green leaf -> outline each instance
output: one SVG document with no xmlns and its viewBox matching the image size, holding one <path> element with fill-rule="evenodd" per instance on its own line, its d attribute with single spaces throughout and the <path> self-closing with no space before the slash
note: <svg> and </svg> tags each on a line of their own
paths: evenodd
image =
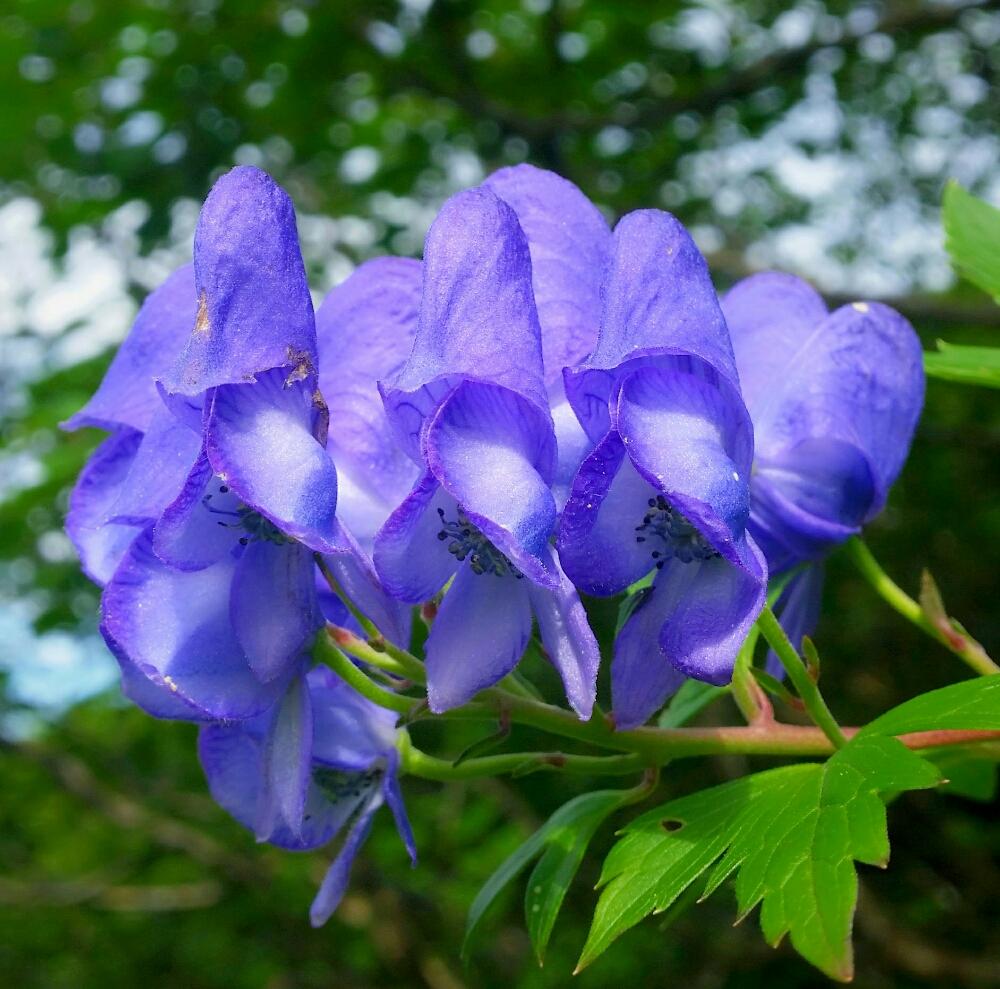
<svg viewBox="0 0 1000 989">
<path fill-rule="evenodd" d="M 726 686 L 721 687 L 690 679 L 685 681 L 660 715 L 657 724 L 664 728 L 675 728 L 683 725 L 714 700 L 730 692 L 730 687 Z"/>
<path fill-rule="evenodd" d="M 540 965 L 544 962 L 545 951 L 558 914 L 569 886 L 576 874 L 591 839 L 599 826 L 621 803 L 621 792 L 607 791 L 602 799 L 592 802 L 585 811 L 576 816 L 571 826 L 563 826 L 550 834 L 546 849 L 528 881 L 525 898 L 525 913 L 527 928 Z"/>
<path fill-rule="evenodd" d="M 962 383 L 996 388 L 1000 387 L 1000 348 L 992 347 L 956 345 L 937 340 L 937 352 L 924 352 L 924 367 L 927 375 L 941 379 Z"/>
<path fill-rule="evenodd" d="M 1000 730 L 1000 674 L 960 682 L 920 695 L 885 713 L 861 729 L 858 737 L 874 735 L 898 735 L 913 732 L 940 730 Z"/>
<path fill-rule="evenodd" d="M 926 758 L 934 763 L 947 779 L 941 790 L 981 802 L 988 803 L 994 800 L 998 791 L 998 767 L 995 758 L 975 755 L 966 750 L 954 748 L 947 748 L 924 754 Z"/>
<path fill-rule="evenodd" d="M 963 276 L 1000 302 L 1000 211 L 968 192 L 953 180 L 946 186 L 943 203 L 943 219 L 946 236 L 946 246 L 955 266 Z"/>
<path fill-rule="evenodd" d="M 605 861 L 600 884 L 604 887 L 578 968 L 591 963 L 619 935 L 649 914 L 664 912 L 707 871 L 704 899 L 733 874 L 740 918 L 761 904 L 761 926 L 766 939 L 774 945 L 788 932 L 796 951 L 831 977 L 848 980 L 853 970 L 850 934 L 857 893 L 855 861 L 884 866 L 889 854 L 885 806 L 880 793 L 932 787 L 940 781 L 938 770 L 894 739 L 873 737 L 854 740 L 822 764 L 802 764 L 759 773 L 664 804 L 630 824 Z"/>
<path fill-rule="evenodd" d="M 529 930 L 540 961 L 568 886 L 576 872 L 590 838 L 604 819 L 622 804 L 624 794 L 630 791 L 604 790 L 584 794 L 570 801 L 557 810 L 547 822 L 506 859 L 488 879 L 473 901 L 468 914 L 461 955 L 467 955 L 471 937 L 488 908 L 507 885 L 539 854 L 546 851 L 530 882 L 526 907 Z M 534 887 L 542 887 L 534 894 Z M 582 847 L 576 848 L 582 839 Z"/>
</svg>

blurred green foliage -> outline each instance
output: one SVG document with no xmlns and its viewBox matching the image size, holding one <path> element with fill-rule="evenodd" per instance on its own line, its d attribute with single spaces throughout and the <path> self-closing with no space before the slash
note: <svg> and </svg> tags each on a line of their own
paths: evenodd
<svg viewBox="0 0 1000 989">
<path fill-rule="evenodd" d="M 0 202 L 30 196 L 60 246 L 125 202 L 146 205 L 136 251 L 143 256 L 165 244 L 180 200 L 202 198 L 215 175 L 238 160 L 259 163 L 287 185 L 302 213 L 362 219 L 365 236 L 340 229 L 333 248 L 352 259 L 387 250 L 416 254 L 426 209 L 492 167 L 526 159 L 564 172 L 613 214 L 645 204 L 671 208 L 698 231 L 723 285 L 752 265 L 786 258 L 775 237 L 798 228 L 824 234 L 801 266 L 835 296 L 880 284 L 911 317 L 924 339 L 974 345 L 996 344 L 997 312 L 968 285 L 929 298 L 941 280 L 918 238 L 935 224 L 943 181 L 951 173 L 981 192 L 996 178 L 1000 6 L 766 2 L 704 4 L 522 0 L 297 3 L 200 0 L 14 0 L 0 9 Z M 406 781 L 422 862 L 411 872 L 390 823 L 382 820 L 358 863 L 351 894 L 327 928 L 311 931 L 306 911 L 326 855 L 290 855 L 259 846 L 207 798 L 190 726 L 157 723 L 102 696 L 49 723 L 30 740 L 9 738 L 0 749 L 0 970 L 5 984 L 27 987 L 208 987 L 559 986 L 567 984 L 593 911 L 593 883 L 614 828 L 602 828 L 562 911 L 542 970 L 533 961 L 516 884 L 488 916 L 467 968 L 457 960 L 466 909 L 497 863 L 586 782 L 549 774 L 453 787 Z M 997 807 L 958 796 L 906 794 L 889 810 L 894 862 L 885 874 L 866 869 L 857 923 L 858 986 L 996 985 L 1000 950 Z M 929 566 L 953 612 L 995 656 L 1000 649 L 995 577 L 1000 570 L 1000 413 L 995 392 L 933 380 L 910 462 L 868 539 L 886 568 L 911 591 Z M 96 385 L 108 355 L 60 367 L 27 309 L 5 338 L 0 369 L 3 457 L 28 456 L 38 470 L 0 499 L 0 594 L 29 605 L 36 629 L 92 634 L 98 594 L 47 537 L 61 526 L 68 487 L 98 436 L 54 431 Z M 886 609 L 839 559 L 833 558 L 818 638 L 828 699 L 845 724 L 864 721 L 905 698 L 965 675 L 958 662 Z M 724 894 L 681 915 L 640 925 L 576 980 L 584 989 L 609 985 L 814 986 L 818 976 L 787 949 L 767 949 L 752 922 L 732 929 L 732 904 Z M 748 759 L 689 760 L 669 767 L 657 797 L 669 799 L 746 772 Z M 454 754 L 477 739 L 470 727 L 422 727 L 421 745 Z M 41 339 L 38 364 L 5 362 L 17 343 Z M 698 715 L 704 725 L 736 717 L 725 700 Z M 832 165 L 837 179 L 818 193 L 803 179 Z M 809 127 L 833 106 L 836 127 Z M 607 632 L 614 604 L 594 605 Z M 525 729 L 509 742 L 513 750 L 533 741 Z M 22 714 L 8 695 L 3 714 Z M 530 672 L 550 688 L 540 662 Z"/>
</svg>

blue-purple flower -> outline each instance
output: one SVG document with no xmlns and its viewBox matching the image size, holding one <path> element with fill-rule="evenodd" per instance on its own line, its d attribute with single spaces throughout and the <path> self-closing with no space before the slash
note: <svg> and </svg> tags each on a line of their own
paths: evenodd
<svg viewBox="0 0 1000 989">
<path fill-rule="evenodd" d="M 738 649 L 763 605 L 768 575 L 763 557 L 746 530 L 754 433 L 741 394 L 729 336 L 704 260 L 680 223 L 667 213 L 646 209 L 625 216 L 615 228 L 610 259 L 603 274 L 600 336 L 589 360 L 565 373 L 566 394 L 595 447 L 580 466 L 561 520 L 558 545 L 565 570 L 579 589 L 598 596 L 619 593 L 656 568 L 655 581 L 641 596 L 617 638 L 612 669 L 613 712 L 619 728 L 642 724 L 687 676 L 718 684 L 729 681 Z"/>
<path fill-rule="evenodd" d="M 114 425 L 118 431 L 101 447 L 75 491 L 68 524 L 92 573 L 107 583 L 102 600 L 102 631 L 122 667 L 124 692 L 154 715 L 205 720 L 250 718 L 269 708 L 284 691 L 322 619 L 313 554 L 323 553 L 345 592 L 394 639 L 408 639 L 408 615 L 382 593 L 370 561 L 337 517 L 337 474 L 327 448 L 328 412 L 318 388 L 319 360 L 313 314 L 290 200 L 272 180 L 258 169 L 237 168 L 217 182 L 204 206 L 196 233 L 194 276 L 185 268 L 151 296 L 97 395 L 70 424 Z M 369 391 L 378 399 L 373 376 Z"/>
<path fill-rule="evenodd" d="M 399 375 L 382 386 L 385 406 L 400 446 L 423 471 L 412 490 L 375 537 L 375 565 L 388 592 L 407 602 L 427 601 L 452 580 L 426 643 L 429 704 L 436 713 L 460 705 L 480 690 L 497 682 L 515 667 L 528 644 L 534 615 L 550 657 L 562 676 L 569 701 L 582 717 L 589 717 L 594 698 L 598 650 L 577 595 L 549 546 L 557 518 L 551 486 L 556 476 L 557 446 L 549 403 L 528 245 L 514 209 L 486 187 L 457 195 L 446 203 L 428 234 L 424 252 L 422 297 L 414 349 Z"/>
<path fill-rule="evenodd" d="M 279 703 L 265 714 L 236 724 L 212 724 L 200 729 L 199 752 L 213 798 L 261 840 L 295 852 L 323 847 L 347 827 L 346 837 L 315 898 L 310 914 L 314 927 L 323 924 L 335 910 L 346 890 L 351 864 L 369 832 L 377 809 L 387 803 L 411 860 L 416 861 L 414 841 L 399 790 L 396 715 L 367 701 L 326 668 L 319 667 L 294 680 Z"/>
<path fill-rule="evenodd" d="M 879 513 L 906 458 L 923 403 L 924 377 L 920 343 L 910 324 L 893 309 L 876 302 L 857 302 L 830 313 L 818 294 L 802 280 L 788 274 L 762 273 L 739 282 L 723 297 L 722 306 L 731 334 L 736 360 L 755 435 L 749 526 L 775 574 L 804 563 L 812 564 L 794 577 L 781 602 L 781 619 L 794 643 L 812 631 L 818 617 L 823 557 Z"/>
</svg>

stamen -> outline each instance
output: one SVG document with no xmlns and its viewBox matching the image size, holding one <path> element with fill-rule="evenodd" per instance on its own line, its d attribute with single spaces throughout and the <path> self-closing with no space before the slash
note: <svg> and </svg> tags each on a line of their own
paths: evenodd
<svg viewBox="0 0 1000 989">
<path fill-rule="evenodd" d="M 375 786 L 382 776 L 382 770 L 378 768 L 360 772 L 348 772 L 325 767 L 314 768 L 312 775 L 314 783 L 334 801 L 361 797 Z"/>
<path fill-rule="evenodd" d="M 217 520 L 217 524 L 225 528 L 242 529 L 247 534 L 239 537 L 239 543 L 245 547 L 252 541 L 265 541 L 280 545 L 293 541 L 257 512 L 245 505 L 240 505 L 234 510 L 218 509 L 211 504 L 212 494 L 206 494 L 201 501 L 204 508 L 211 514 L 228 518 L 234 521 Z M 218 490 L 222 494 L 229 494 L 229 488 L 225 485 L 221 485 Z"/>
<path fill-rule="evenodd" d="M 448 550 L 460 563 L 469 558 L 470 568 L 475 575 L 491 574 L 497 576 L 511 575 L 518 579 L 523 579 L 523 573 L 474 526 L 465 515 L 464 511 L 459 506 L 456 521 L 448 521 L 443 508 L 438 508 L 437 513 L 443 525 L 436 537 L 443 542 L 449 539 Z"/>
<path fill-rule="evenodd" d="M 654 498 L 649 498 L 647 503 L 651 511 L 644 514 L 642 523 L 635 527 L 637 543 L 643 543 L 651 538 L 657 540 L 659 547 L 651 552 L 656 568 L 661 569 L 671 558 L 686 563 L 708 560 L 720 555 L 692 523 L 672 507 L 663 495 L 658 495 Z"/>
</svg>

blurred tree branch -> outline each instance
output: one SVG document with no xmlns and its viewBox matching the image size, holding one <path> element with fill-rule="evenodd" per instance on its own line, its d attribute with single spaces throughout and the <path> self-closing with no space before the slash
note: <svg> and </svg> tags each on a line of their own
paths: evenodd
<svg viewBox="0 0 1000 989">
<path fill-rule="evenodd" d="M 633 127 L 660 127 L 679 113 L 708 111 L 729 100 L 745 97 L 761 87 L 774 84 L 790 73 L 802 73 L 807 60 L 818 51 L 830 47 L 853 50 L 864 37 L 879 33 L 892 37 L 902 33 L 927 34 L 952 25 L 963 12 L 970 9 L 990 10 L 1000 8 L 1000 0 L 986 0 L 955 6 L 902 3 L 891 5 L 871 29 L 848 34 L 835 43 L 814 39 L 800 46 L 771 54 L 738 71 L 731 73 L 717 83 L 703 86 L 684 96 L 650 103 L 639 109 Z M 596 127 L 612 121 L 582 122 L 577 126 Z"/>
<path fill-rule="evenodd" d="M 27 760 L 44 769 L 57 779 L 67 791 L 80 799 L 89 807 L 124 829 L 145 831 L 158 844 L 181 851 L 204 865 L 220 869 L 233 879 L 242 883 L 256 883 L 266 876 L 267 864 L 261 857 L 250 860 L 233 853 L 219 842 L 188 824 L 159 814 L 103 784 L 84 761 L 76 756 L 52 750 L 38 743 L 12 743 L 2 740 L 0 747 L 13 756 Z"/>
<path fill-rule="evenodd" d="M 690 92 L 671 98 L 639 100 L 629 121 L 630 128 L 659 128 L 682 113 L 709 111 L 730 100 L 742 98 L 767 85 L 772 85 L 790 74 L 802 74 L 807 60 L 821 49 L 834 48 L 853 51 L 863 38 L 877 33 L 895 36 L 902 34 L 926 35 L 950 26 L 968 9 L 991 10 L 1000 8 L 1000 0 L 987 0 L 958 5 L 896 3 L 890 6 L 872 28 L 851 33 L 834 42 L 813 38 L 799 46 L 775 52 L 727 75 L 713 83 L 705 82 L 693 87 Z M 561 132 L 576 130 L 595 131 L 620 121 L 618 113 L 598 114 L 577 110 L 548 114 L 543 120 L 518 113 L 504 103 L 485 97 L 483 87 L 476 85 L 473 67 L 466 55 L 453 4 L 434 4 L 429 16 L 437 30 L 425 34 L 439 34 L 449 40 L 444 52 L 421 52 L 419 60 L 408 59 L 402 80 L 434 96 L 447 98 L 475 119 L 490 118 L 507 133 L 522 135 L 542 144 L 542 150 L 550 148 Z M 556 25 L 551 19 L 545 22 L 546 49 L 554 55 Z M 368 24 L 358 24 L 359 35 L 363 38 Z M 562 64 L 552 57 L 553 72 Z M 437 72 L 435 66 L 447 66 L 450 71 Z M 459 80 L 460 86 L 449 85 L 449 80 Z M 556 162 L 545 162 L 556 168 Z"/>
<path fill-rule="evenodd" d="M 1000 985 L 1000 958 L 981 957 L 963 954 L 927 943 L 915 933 L 897 924 L 867 885 L 859 882 L 859 898 L 856 922 L 863 934 L 887 956 L 895 966 L 922 979 L 944 979 L 948 983 L 974 986 Z"/>
</svg>

